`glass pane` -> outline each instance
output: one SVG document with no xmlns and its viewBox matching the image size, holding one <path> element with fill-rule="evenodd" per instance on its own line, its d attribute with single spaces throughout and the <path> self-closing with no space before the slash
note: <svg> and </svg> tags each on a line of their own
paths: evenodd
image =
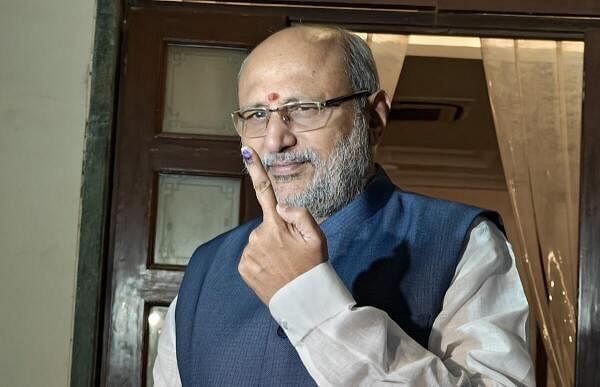
<svg viewBox="0 0 600 387">
<path fill-rule="evenodd" d="M 241 184 L 240 179 L 236 178 L 212 177 L 169 174 L 160 174 L 159 181 L 157 216 L 154 257 L 154 262 L 162 264 L 187 265 L 191 255 L 197 246 L 238 225 L 239 221 L 239 208 Z"/>
<path fill-rule="evenodd" d="M 148 329 L 148 341 L 147 346 L 148 350 L 147 355 L 146 378 L 146 385 L 149 387 L 153 387 L 153 377 L 152 372 L 157 352 L 158 339 L 163 326 L 168 307 L 151 307 L 147 322 L 146 329 Z"/>
<path fill-rule="evenodd" d="M 237 75 L 242 62 L 247 55 L 246 50 L 170 45 L 168 49 L 168 59 L 166 81 L 165 109 L 163 124 L 163 132 L 170 132 L 221 135 L 237 135 L 229 113 L 237 109 Z"/>
</svg>

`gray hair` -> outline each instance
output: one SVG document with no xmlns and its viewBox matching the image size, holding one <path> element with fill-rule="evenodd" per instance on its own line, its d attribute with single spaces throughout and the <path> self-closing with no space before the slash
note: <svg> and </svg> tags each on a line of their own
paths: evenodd
<svg viewBox="0 0 600 387">
<path fill-rule="evenodd" d="M 344 54 L 344 61 L 346 69 L 346 73 L 350 81 L 353 91 L 366 90 L 372 93 L 379 89 L 379 80 L 375 63 L 371 50 L 365 41 L 354 33 L 341 28 L 336 28 L 343 46 Z"/>
<path fill-rule="evenodd" d="M 372 93 L 376 92 L 380 87 L 378 74 L 374 59 L 370 48 L 366 42 L 359 36 L 343 28 L 337 27 L 335 29 L 341 41 L 344 54 L 345 71 L 351 85 L 352 91 L 366 90 Z M 359 98 L 355 103 L 358 114 L 362 114 L 368 121 L 372 115 L 366 98 Z"/>
</svg>

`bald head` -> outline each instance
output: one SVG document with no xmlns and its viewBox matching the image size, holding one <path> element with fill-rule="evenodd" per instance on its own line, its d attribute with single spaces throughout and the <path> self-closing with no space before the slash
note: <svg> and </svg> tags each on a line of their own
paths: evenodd
<svg viewBox="0 0 600 387">
<path fill-rule="evenodd" d="M 343 91 L 350 91 L 367 90 L 373 92 L 379 89 L 379 82 L 375 65 L 370 49 L 360 37 L 348 31 L 338 28 L 315 26 L 295 26 L 278 31 L 265 40 L 254 49 L 243 64 L 239 77 L 241 83 L 249 68 L 250 70 L 259 66 L 272 66 L 280 64 L 286 60 L 290 62 L 306 61 L 314 71 L 327 71 L 329 78 L 346 86 Z"/>
<path fill-rule="evenodd" d="M 294 26 L 278 31 L 266 39 L 257 46 L 248 57 L 247 62 L 251 62 L 254 57 L 265 55 L 277 56 L 285 53 L 296 52 L 303 52 L 307 54 L 318 53 L 324 53 L 330 56 L 335 56 L 341 66 L 344 54 L 343 47 L 342 31 L 337 29 L 321 27 L 303 26 Z"/>
</svg>

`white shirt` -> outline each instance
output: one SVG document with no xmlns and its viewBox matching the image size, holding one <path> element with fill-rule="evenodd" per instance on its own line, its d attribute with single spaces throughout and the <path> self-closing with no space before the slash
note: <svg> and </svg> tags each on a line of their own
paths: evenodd
<svg viewBox="0 0 600 387">
<path fill-rule="evenodd" d="M 269 309 L 276 321 L 283 327 L 309 373 L 319 386 L 369 386 L 391 385 L 430 386 L 469 386 L 473 385 L 534 386 L 534 369 L 528 350 L 528 306 L 517 271 L 511 247 L 499 230 L 491 222 L 483 221 L 472 229 L 467 246 L 444 298 L 442 309 L 434 322 L 426 349 L 409 337 L 384 311 L 371 307 L 354 307 L 356 303 L 330 264 L 323 263 L 298 277 L 279 290 L 271 299 Z M 158 344 L 158 352 L 153 372 L 155 386 L 181 386 L 177 365 L 175 331 L 176 298 L 170 305 Z"/>
</svg>

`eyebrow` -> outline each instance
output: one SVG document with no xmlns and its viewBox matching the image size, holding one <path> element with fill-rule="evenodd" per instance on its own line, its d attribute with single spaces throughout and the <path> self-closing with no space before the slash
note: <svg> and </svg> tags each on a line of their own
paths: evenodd
<svg viewBox="0 0 600 387">
<path fill-rule="evenodd" d="M 323 102 L 319 99 L 314 99 L 307 97 L 289 97 L 281 101 L 283 102 L 275 106 L 279 106 L 284 105 L 292 102 Z M 239 111 L 243 111 L 253 109 L 257 109 L 268 108 L 268 105 L 261 103 L 256 103 L 256 104 L 244 107 L 240 107 Z"/>
</svg>

